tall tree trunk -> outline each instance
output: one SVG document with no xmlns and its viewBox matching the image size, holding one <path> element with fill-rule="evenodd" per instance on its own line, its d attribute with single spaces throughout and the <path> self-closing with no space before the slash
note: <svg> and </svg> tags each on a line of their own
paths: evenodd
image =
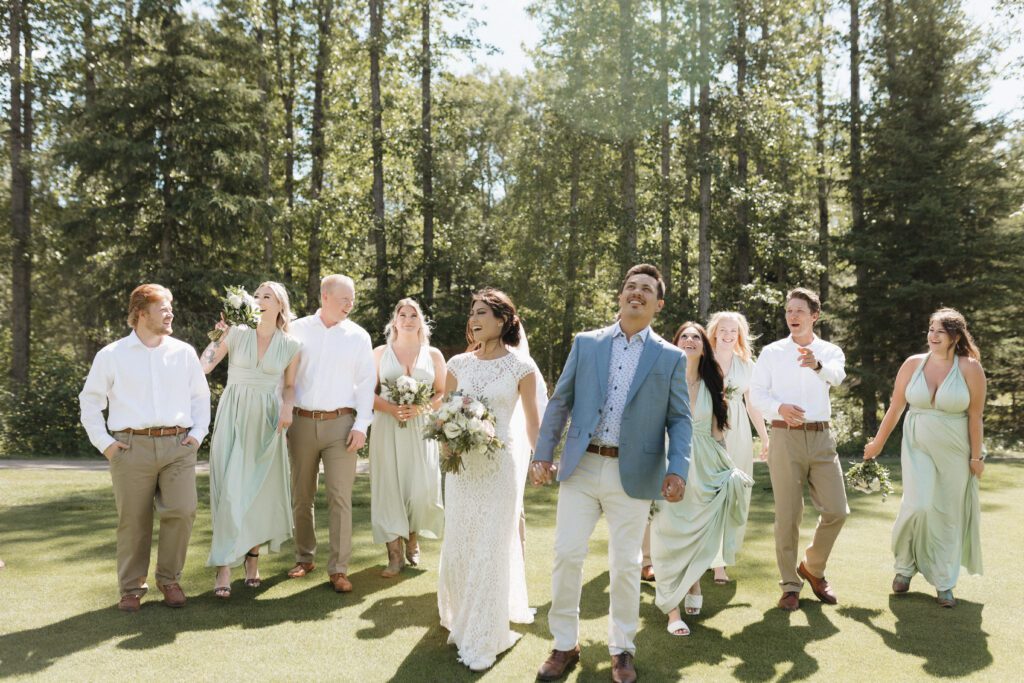
<svg viewBox="0 0 1024 683">
<path fill-rule="evenodd" d="M 317 22 L 317 49 L 314 78 L 314 92 L 312 112 L 312 125 L 310 138 L 311 160 L 310 183 L 310 199 L 312 206 L 312 217 L 308 242 L 306 298 L 307 306 L 312 308 L 319 299 L 320 293 L 323 208 L 321 204 L 324 181 L 324 163 L 326 154 L 324 129 L 328 104 L 325 91 L 330 54 L 331 16 L 333 0 L 317 0 L 316 6 Z"/>
<path fill-rule="evenodd" d="M 9 156 L 11 169 L 10 198 L 12 255 L 12 301 L 11 305 L 12 345 L 11 365 L 9 372 L 13 391 L 19 396 L 26 396 L 29 388 L 31 287 L 31 158 L 33 138 L 32 105 L 33 98 L 32 45 L 27 2 L 12 0 L 10 6 L 9 29 L 10 125 L 9 142 Z"/>
<path fill-rule="evenodd" d="M 293 281 L 292 258 L 292 250 L 294 241 L 295 171 L 295 143 L 294 106 L 296 87 L 296 62 L 297 22 L 295 18 L 295 4 L 296 0 L 292 0 L 289 16 L 289 33 L 287 46 L 282 41 L 280 0 L 271 0 L 270 7 L 274 47 L 276 87 L 282 102 L 285 129 L 284 170 L 284 186 L 286 206 L 285 218 L 282 222 L 284 242 L 284 256 L 283 279 L 286 284 L 291 285 Z M 287 48 L 287 71 L 283 50 Z"/>
<path fill-rule="evenodd" d="M 380 76 L 380 62 L 383 49 L 383 0 L 369 0 L 370 25 L 369 46 L 372 130 L 372 200 L 373 208 L 372 233 L 376 255 L 376 295 L 377 313 L 379 328 L 383 328 L 387 323 L 389 313 L 387 300 L 389 285 L 385 225 L 383 150 L 384 137 L 382 123 L 382 110 Z"/>
<path fill-rule="evenodd" d="M 423 282 L 423 305 L 427 312 L 432 311 L 434 300 L 434 212 L 433 175 L 432 116 L 431 78 L 432 62 L 430 29 L 431 15 L 431 0 L 421 0 L 421 158 L 420 163 L 423 221 L 423 257 L 424 261 Z"/>
<path fill-rule="evenodd" d="M 859 0 L 850 0 L 850 163 L 851 231 L 855 240 L 863 237 L 865 226 L 863 186 L 861 101 L 860 96 L 860 66 L 861 58 L 859 46 L 860 29 L 859 10 Z M 877 395 L 872 384 L 862 380 L 856 388 L 862 407 L 862 428 L 864 434 L 874 434 L 877 428 L 877 414 L 878 406 Z M 864 300 L 867 282 L 867 272 L 862 258 L 858 258 L 855 267 L 855 289 L 857 293 L 859 332 L 863 337 L 867 329 L 867 313 Z M 871 367 L 872 360 L 866 350 L 868 346 L 863 338 L 857 345 L 866 351 L 860 354 L 857 360 L 861 367 Z"/>
<path fill-rule="evenodd" d="M 619 97 L 620 101 L 620 156 L 621 170 L 620 175 L 621 207 L 622 270 L 623 272 L 637 261 L 637 209 L 636 186 L 636 145 L 634 113 L 634 94 L 633 73 L 635 56 L 633 43 L 634 19 L 632 0 L 619 0 L 619 37 L 620 59 Z"/>
<path fill-rule="evenodd" d="M 569 135 L 570 148 L 570 174 L 569 235 L 566 258 L 566 270 L 565 307 L 563 317 L 560 344 L 560 357 L 556 366 L 560 367 L 568 356 L 571 346 L 573 333 L 575 326 L 577 295 L 577 263 L 579 256 L 580 227 L 579 210 L 581 164 L 580 153 L 580 139 L 575 135 Z"/>
<path fill-rule="evenodd" d="M 177 213 L 175 205 L 175 182 L 173 178 L 174 166 L 177 157 L 176 140 L 173 129 L 176 117 L 174 105 L 175 89 L 172 83 L 164 94 L 164 107 L 161 113 L 162 119 L 159 134 L 162 148 L 158 164 L 161 177 L 161 190 L 162 210 L 159 239 L 159 261 L 161 269 L 165 274 L 170 272 L 177 229 Z M 181 57 L 181 43 L 180 18 L 173 8 L 164 13 L 161 24 L 167 55 L 172 63 Z"/>
<path fill-rule="evenodd" d="M 671 120 L 669 102 L 669 77 L 670 65 L 668 41 L 669 27 L 668 5 L 667 0 L 659 0 L 660 13 L 659 38 L 660 74 L 659 95 L 661 107 L 660 142 L 660 195 L 661 269 L 666 289 L 666 296 L 676 296 L 673 287 L 672 272 L 671 163 Z"/>
<path fill-rule="evenodd" d="M 747 50 L 748 10 L 747 0 L 738 0 L 736 8 L 737 16 L 736 54 L 737 103 L 739 108 L 736 132 L 737 174 L 737 185 L 741 195 L 737 210 L 737 231 L 736 276 L 739 286 L 749 284 L 751 277 L 751 247 L 749 226 L 748 174 L 749 156 L 746 137 L 747 104 L 745 97 L 748 58 Z"/>
<path fill-rule="evenodd" d="M 710 65 L 709 44 L 710 0 L 699 0 L 699 136 L 698 151 L 700 175 L 699 189 L 700 214 L 698 228 L 698 312 L 701 319 L 707 319 L 710 307 L 711 270 L 710 221 L 711 185 L 710 96 Z"/>
<path fill-rule="evenodd" d="M 266 29 L 261 16 L 256 31 L 256 40 L 260 62 L 258 68 L 258 85 L 260 89 L 260 142 L 261 164 L 261 206 L 267 206 L 272 197 L 271 184 L 271 169 L 269 101 L 271 96 L 270 80 L 265 55 L 265 37 Z M 258 211 L 256 218 L 264 222 L 264 268 L 268 274 L 273 273 L 274 261 L 274 224 L 270 210 Z"/>
<path fill-rule="evenodd" d="M 829 218 L 827 173 L 825 153 L 826 115 L 824 84 L 824 66 L 826 57 L 825 40 L 825 16 L 828 9 L 828 0 L 818 0 L 817 16 L 818 56 L 815 71 L 816 122 L 815 145 L 817 164 L 816 180 L 819 221 L 818 239 L 819 255 L 819 263 L 822 269 L 819 278 L 819 296 L 823 305 L 830 297 L 829 248 Z M 820 324 L 820 334 L 825 340 L 831 337 L 831 326 L 826 320 Z"/>
</svg>

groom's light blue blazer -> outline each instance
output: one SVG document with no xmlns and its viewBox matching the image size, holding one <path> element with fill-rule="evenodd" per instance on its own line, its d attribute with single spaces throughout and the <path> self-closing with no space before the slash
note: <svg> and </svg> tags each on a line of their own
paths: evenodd
<svg viewBox="0 0 1024 683">
<path fill-rule="evenodd" d="M 627 397 L 620 428 L 618 464 L 623 489 L 630 497 L 642 499 L 661 499 L 661 485 L 667 473 L 687 478 L 690 460 L 692 428 L 686 379 L 686 358 L 682 351 L 651 331 L 647 338 Z M 583 456 L 599 423 L 607 392 L 612 339 L 617 324 L 602 329 L 581 333 L 576 336 L 564 368 L 545 411 L 534 455 L 535 460 L 550 462 L 571 415 L 557 478 L 562 482 L 570 477 Z"/>
</svg>

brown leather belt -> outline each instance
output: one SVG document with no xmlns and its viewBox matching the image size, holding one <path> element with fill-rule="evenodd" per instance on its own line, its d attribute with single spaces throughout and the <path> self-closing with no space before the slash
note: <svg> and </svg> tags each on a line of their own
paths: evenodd
<svg viewBox="0 0 1024 683">
<path fill-rule="evenodd" d="M 176 427 L 157 427 L 141 429 L 136 429 L 128 428 L 118 431 L 123 431 L 133 435 L 154 436 L 172 436 L 181 434 L 187 432 L 189 428 L 174 426 Z"/>
<path fill-rule="evenodd" d="M 591 443 L 587 446 L 586 451 L 592 453 L 611 458 L 617 458 L 619 454 L 619 448 L 615 446 L 603 446 Z"/>
<path fill-rule="evenodd" d="M 792 426 L 781 420 L 773 420 L 770 425 L 774 428 L 794 430 L 815 431 L 827 431 L 829 428 L 829 424 L 827 421 L 821 422 L 809 422 L 803 423 L 797 426 Z"/>
<path fill-rule="evenodd" d="M 334 419 L 346 414 L 356 414 L 356 411 L 352 408 L 345 407 L 330 411 L 320 411 L 316 410 L 312 411 L 295 407 L 293 410 L 294 414 L 304 417 L 316 420 L 327 420 Z"/>
</svg>

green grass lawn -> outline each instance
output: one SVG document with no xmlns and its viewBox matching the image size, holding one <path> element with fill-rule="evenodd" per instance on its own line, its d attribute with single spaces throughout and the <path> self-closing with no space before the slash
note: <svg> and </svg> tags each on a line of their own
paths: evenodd
<svg viewBox="0 0 1024 683">
<path fill-rule="evenodd" d="M 290 550 L 262 560 L 263 588 L 246 590 L 236 569 L 233 598 L 227 604 L 212 597 L 213 571 L 204 566 L 210 539 L 207 480 L 200 476 L 200 507 L 183 584 L 191 600 L 183 610 L 170 610 L 159 604 L 155 587 L 137 615 L 118 613 L 114 561 L 115 510 L 107 473 L 0 469 L 0 556 L 8 565 L 0 573 L 0 678 L 203 680 L 236 679 L 378 681 L 530 680 L 551 646 L 545 620 L 550 602 L 550 575 L 556 490 L 528 489 L 528 572 L 531 603 L 538 608 L 536 624 L 518 628 L 525 637 L 486 674 L 474 675 L 460 665 L 437 620 L 435 592 L 439 543 L 424 543 L 423 568 L 406 570 L 397 581 L 378 578 L 386 554 L 370 540 L 368 478 L 358 477 L 355 495 L 355 552 L 351 569 L 355 592 L 340 596 L 329 589 L 322 568 L 303 580 L 289 580 L 283 575 L 293 562 Z M 1024 460 L 991 461 L 982 485 L 985 577 L 963 576 L 955 592 L 961 604 L 951 611 L 936 607 L 933 589 L 918 576 L 909 595 L 892 597 L 889 531 L 900 501 L 851 494 L 852 514 L 834 551 L 828 575 L 839 593 L 839 607 L 822 606 L 805 590 L 802 610 L 791 615 L 774 608 L 778 593 L 771 526 L 772 506 L 765 465 L 758 464 L 747 541 L 727 587 L 713 586 L 706 576 L 704 613 L 688 620 L 694 633 L 688 638 L 672 638 L 664 631 L 665 619 L 653 604 L 654 587 L 644 585 L 637 662 L 641 680 L 915 680 L 938 678 L 1008 681 L 1024 677 L 1022 561 L 1024 557 Z M 582 663 L 568 678 L 573 681 L 608 680 L 606 527 L 601 523 L 591 543 L 582 602 Z M 808 505 L 804 531 L 811 530 L 815 513 Z M 889 460 L 896 481 L 899 466 Z"/>
</svg>

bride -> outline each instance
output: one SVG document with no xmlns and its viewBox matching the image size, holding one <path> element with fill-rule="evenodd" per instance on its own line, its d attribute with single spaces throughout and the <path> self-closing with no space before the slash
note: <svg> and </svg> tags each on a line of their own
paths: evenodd
<svg viewBox="0 0 1024 683">
<path fill-rule="evenodd" d="M 457 645 L 460 662 L 477 672 L 493 666 L 497 655 L 511 647 L 521 635 L 509 629 L 509 622 L 533 623 L 533 612 L 528 605 L 524 561 L 519 529 L 526 469 L 539 430 L 538 401 L 539 371 L 527 354 L 515 350 L 521 340 L 521 325 L 512 302 L 505 293 L 488 287 L 473 297 L 466 334 L 471 350 L 449 360 L 446 392 L 458 391 L 484 401 L 495 416 L 497 434 L 505 446 L 491 458 L 464 457 L 465 467 L 459 474 L 448 474 L 445 484 L 446 529 L 442 545 L 439 574 L 438 603 L 441 625 L 450 631 L 448 642 Z M 516 405 L 521 401 L 524 427 L 511 428 Z"/>
</svg>

